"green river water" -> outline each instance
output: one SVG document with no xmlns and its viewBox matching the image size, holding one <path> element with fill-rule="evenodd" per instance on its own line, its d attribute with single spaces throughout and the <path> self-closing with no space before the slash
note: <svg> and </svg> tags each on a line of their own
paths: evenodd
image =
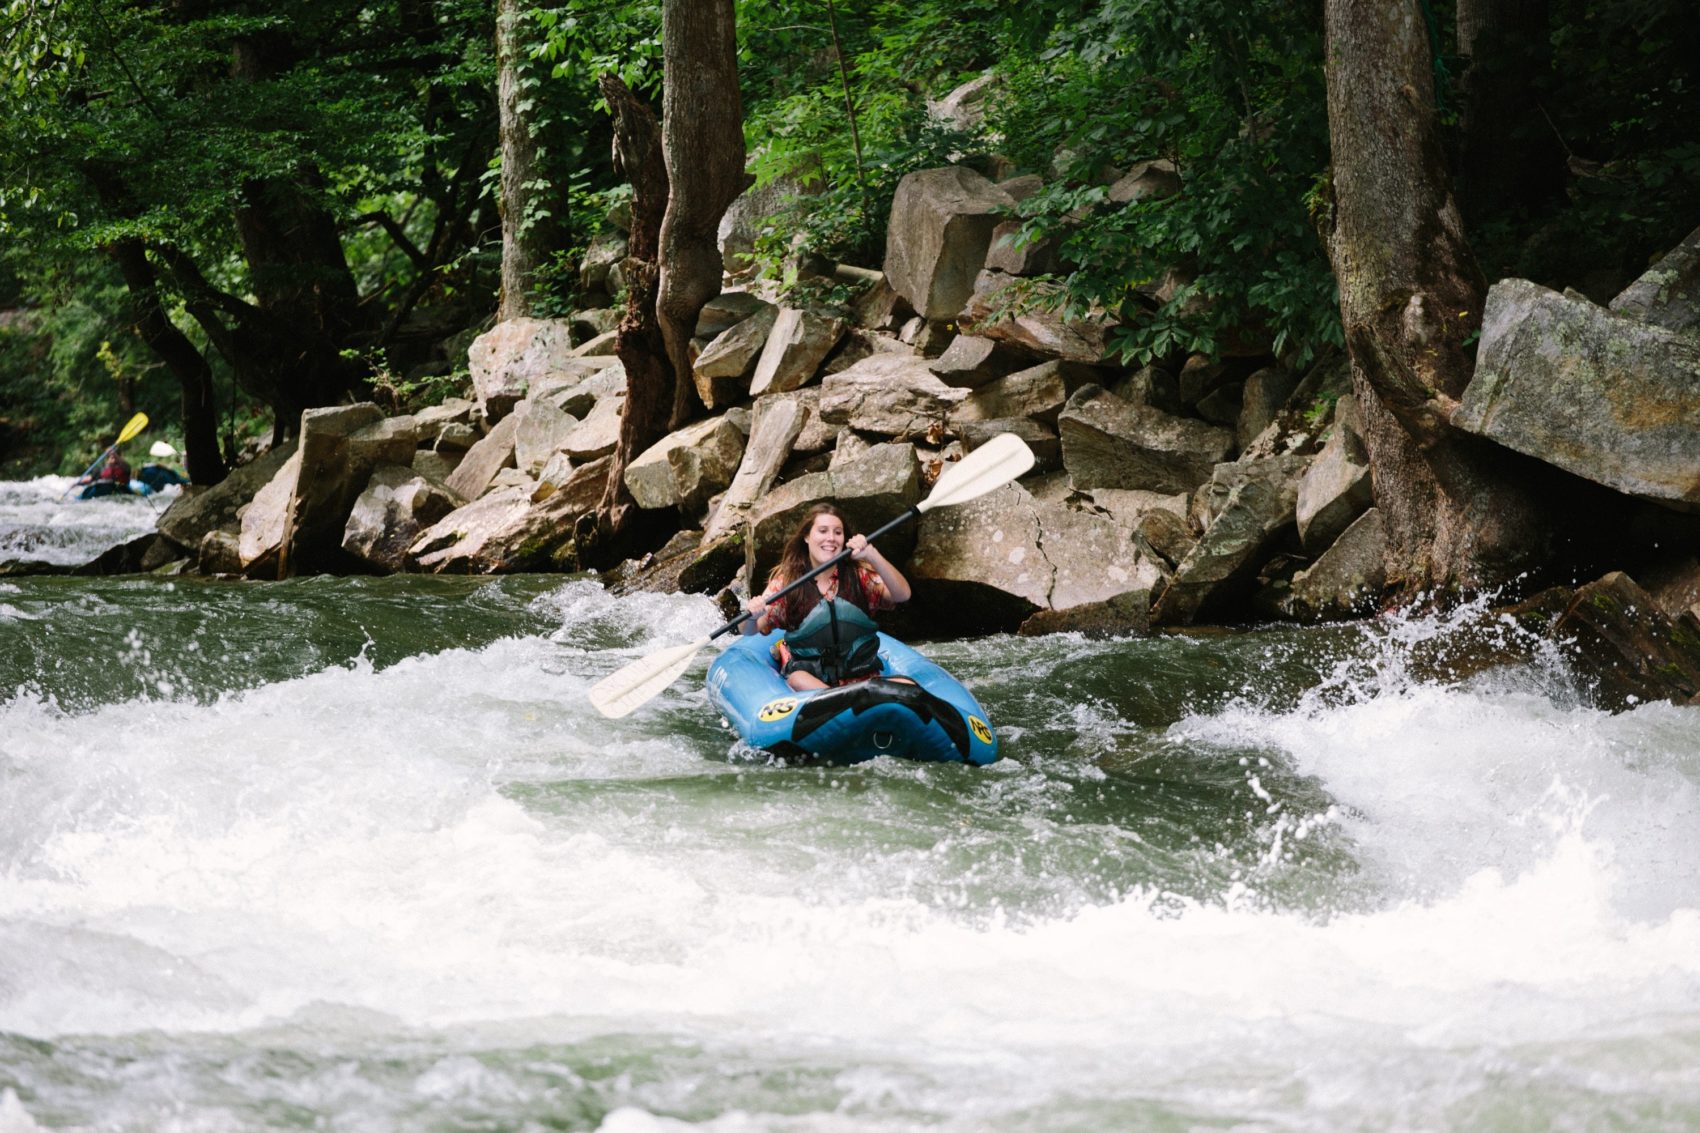
<svg viewBox="0 0 1700 1133">
<path fill-rule="evenodd" d="M 1095 641 L 1068 636 L 923 643 L 989 710 L 1006 758 L 986 769 L 877 760 L 847 768 L 788 767 L 739 746 L 710 709 L 701 682 L 711 650 L 668 692 L 624 721 L 602 720 L 584 699 L 590 684 L 643 653 L 705 635 L 720 619 L 702 597 L 610 595 L 592 579 L 305 579 L 282 583 L 28 577 L 0 579 L 0 1130 L 464 1130 L 743 1131 L 1697 1129 L 1700 1114 L 1700 711 L 1653 704 L 1616 716 L 1597 711 L 1559 658 L 1545 657 L 1465 679 L 1447 676 L 1446 655 L 1487 631 L 1470 618 Z"/>
</svg>

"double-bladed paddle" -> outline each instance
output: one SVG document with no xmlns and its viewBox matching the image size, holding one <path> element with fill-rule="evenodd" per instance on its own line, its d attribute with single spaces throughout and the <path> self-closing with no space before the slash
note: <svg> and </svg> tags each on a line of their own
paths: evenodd
<svg viewBox="0 0 1700 1133">
<path fill-rule="evenodd" d="M 1015 480 L 1033 466 L 1034 454 L 1019 437 L 1007 433 L 996 436 L 944 470 L 926 499 L 867 535 L 869 544 L 908 520 L 936 508 L 968 502 Z M 698 651 L 718 637 L 735 630 L 752 617 L 747 610 L 706 637 L 689 644 L 668 648 L 626 665 L 591 687 L 588 698 L 602 715 L 612 718 L 625 716 L 663 691 L 687 669 Z M 848 548 L 784 586 L 769 601 L 782 597 L 853 555 Z"/>
</svg>

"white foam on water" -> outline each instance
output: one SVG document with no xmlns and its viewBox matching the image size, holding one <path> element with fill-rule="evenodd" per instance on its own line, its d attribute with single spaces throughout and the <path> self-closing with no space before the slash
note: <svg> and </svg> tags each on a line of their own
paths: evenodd
<svg viewBox="0 0 1700 1133">
<path fill-rule="evenodd" d="M 1408 682 L 1279 710 L 1239 704 L 1176 725 L 1177 742 L 1264 750 L 1318 780 L 1339 805 L 1332 815 L 1386 895 L 1380 908 L 1322 916 L 1272 911 L 1253 894 L 1204 905 L 1149 891 L 1045 920 L 869 891 L 862 848 L 808 840 L 817 823 L 866 804 L 830 784 L 889 773 L 877 767 L 823 777 L 735 765 L 676 730 L 677 718 L 704 713 L 699 671 L 629 721 L 604 722 L 584 702 L 588 685 L 635 655 L 707 632 L 717 617 L 702 599 L 611 600 L 578 585 L 549 598 L 571 632 L 412 659 L 379 672 L 362 663 L 199 704 L 156 698 L 73 715 L 29 694 L 0 707 L 0 1030 L 31 1036 L 242 1031 L 347 1008 L 372 1029 L 513 1026 L 540 1042 L 613 1032 L 668 1036 L 845 1066 L 846 1091 L 880 1091 L 890 1067 L 904 1067 L 905 1106 L 951 1115 L 961 1128 L 1083 1098 L 1158 1098 L 1207 1111 L 1290 1113 L 1296 1090 L 1306 1111 L 1383 1124 L 1401 1089 L 1433 1099 L 1403 1119 L 1430 1128 L 1510 1057 L 1588 1063 L 1599 1044 L 1700 1031 L 1700 849 L 1694 842 L 1700 746 L 1694 711 L 1653 705 L 1616 718 L 1482 683 L 1463 688 Z M 708 1128 L 879 1128 L 887 1118 L 727 1114 Z M 612 1133 L 681 1127 L 640 1109 L 617 1109 L 602 1125 Z M 594 630 L 620 640 L 606 653 L 571 644 Z M 461 1071 L 444 1068 L 435 1088 L 453 1089 Z"/>
<path fill-rule="evenodd" d="M 86 501 L 65 498 L 74 477 L 46 476 L 27 481 L 0 481 L 0 560 L 34 561 L 59 566 L 74 566 L 89 562 L 108 549 L 155 531 L 159 515 L 181 490 L 175 487 L 153 497 L 114 495 Z"/>
</svg>

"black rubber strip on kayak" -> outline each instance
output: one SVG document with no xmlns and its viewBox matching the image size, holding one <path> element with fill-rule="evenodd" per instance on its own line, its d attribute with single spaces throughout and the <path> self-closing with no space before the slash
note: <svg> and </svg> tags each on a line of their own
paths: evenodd
<svg viewBox="0 0 1700 1133">
<path fill-rule="evenodd" d="M 936 721 L 945 732 L 964 762 L 968 761 L 970 742 L 966 724 L 956 706 L 912 682 L 874 678 L 823 691 L 809 698 L 799 712 L 792 729 L 792 741 L 800 742 L 830 720 L 847 711 L 855 715 L 880 705 L 897 704 L 907 708 L 924 724 Z"/>
</svg>

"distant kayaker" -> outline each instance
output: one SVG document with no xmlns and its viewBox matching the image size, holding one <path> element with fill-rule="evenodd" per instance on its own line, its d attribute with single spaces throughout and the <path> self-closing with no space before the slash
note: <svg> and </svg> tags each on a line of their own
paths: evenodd
<svg viewBox="0 0 1700 1133">
<path fill-rule="evenodd" d="M 109 491 L 127 491 L 132 475 L 131 467 L 123 458 L 116 448 L 112 448 L 108 452 L 99 470 L 76 481 L 76 486 L 99 483 L 112 485 Z"/>
<path fill-rule="evenodd" d="M 775 646 L 776 658 L 791 688 L 802 691 L 867 676 L 877 669 L 877 641 L 870 615 L 907 600 L 912 591 L 903 574 L 860 534 L 846 536 L 847 527 L 842 511 L 828 502 L 810 508 L 792 537 L 788 540 L 762 594 L 751 598 L 745 607 L 753 616 L 740 627 L 743 633 L 765 633 L 777 627 L 788 631 L 787 638 Z M 852 557 L 788 596 L 772 598 L 791 581 L 831 559 L 847 547 Z M 875 668 L 861 673 L 870 660 Z"/>
</svg>

